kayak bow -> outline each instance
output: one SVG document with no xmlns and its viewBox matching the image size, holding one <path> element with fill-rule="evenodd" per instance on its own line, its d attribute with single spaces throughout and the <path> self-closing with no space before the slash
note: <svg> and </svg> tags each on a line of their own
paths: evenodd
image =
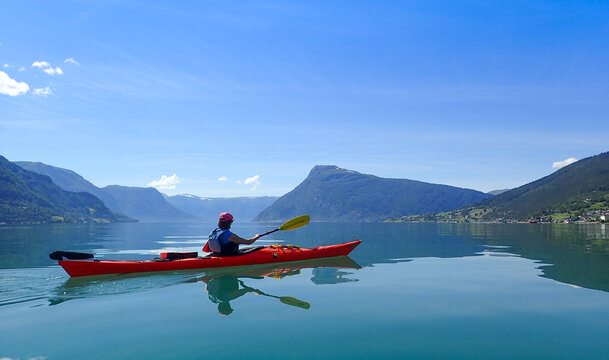
<svg viewBox="0 0 609 360">
<path fill-rule="evenodd" d="M 254 249 L 241 255 L 231 256 L 217 256 L 209 255 L 205 257 L 194 257 L 179 259 L 158 259 L 142 261 L 124 261 L 89 259 L 85 260 L 74 260 L 59 258 L 58 262 L 71 277 L 100 275 L 183 270 L 239 266 L 289 262 L 332 257 L 345 256 L 361 243 L 361 239 L 347 243 L 309 248 L 303 248 L 292 246 L 273 245 Z"/>
</svg>

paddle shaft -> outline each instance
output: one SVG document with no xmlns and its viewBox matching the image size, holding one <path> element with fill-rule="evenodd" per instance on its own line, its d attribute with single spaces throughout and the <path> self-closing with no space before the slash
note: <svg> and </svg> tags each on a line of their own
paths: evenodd
<svg viewBox="0 0 609 360">
<path fill-rule="evenodd" d="M 260 237 L 265 236 L 280 230 L 278 227 L 277 229 L 270 231 L 260 235 Z"/>
</svg>

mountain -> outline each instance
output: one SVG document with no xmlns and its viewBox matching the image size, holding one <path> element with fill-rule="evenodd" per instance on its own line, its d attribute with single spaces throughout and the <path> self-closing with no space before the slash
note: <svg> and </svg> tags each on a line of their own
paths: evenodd
<svg viewBox="0 0 609 360">
<path fill-rule="evenodd" d="M 19 223 L 83 222 L 105 222 L 134 221 L 122 215 L 114 213 L 107 208 L 100 199 L 86 192 L 70 192 L 62 189 L 54 183 L 50 177 L 26 170 L 12 163 L 0 155 L 0 223 L 14 224 Z"/>
<path fill-rule="evenodd" d="M 54 183 L 63 189 L 68 191 L 79 192 L 87 192 L 98 196 L 100 189 L 82 177 L 82 176 L 71 170 L 65 169 L 44 164 L 45 163 L 38 162 L 16 161 L 15 164 L 27 170 L 51 177 Z"/>
<path fill-rule="evenodd" d="M 609 152 L 583 159 L 560 169 L 553 173 L 538 180 L 500 194 L 474 205 L 445 214 L 436 214 L 425 220 L 448 221 L 486 221 L 509 220 L 522 220 L 544 218 L 551 218 L 555 221 L 567 218 L 577 218 L 587 214 L 601 211 L 609 213 Z"/>
<path fill-rule="evenodd" d="M 177 209 L 167 202 L 164 196 L 154 188 L 127 187 L 125 186 L 111 185 L 100 189 L 75 172 L 70 170 L 56 167 L 37 162 L 29 162 L 21 161 L 15 163 L 25 169 L 49 176 L 53 182 L 63 189 L 69 191 L 83 191 L 94 195 L 101 199 L 108 208 L 142 221 L 164 221 L 187 220 L 192 219 L 192 216 Z"/>
<path fill-rule="evenodd" d="M 273 221 L 284 220 L 303 214 L 309 214 L 313 220 L 322 221 L 378 221 L 403 215 L 445 211 L 454 209 L 478 202 L 490 196 L 478 191 L 405 179 L 388 179 L 344 169 L 334 166 L 318 166 L 313 168 L 306 179 L 293 190 L 280 198 L 256 217 L 254 221 Z"/>
<path fill-rule="evenodd" d="M 237 220 L 246 221 L 250 221 L 258 214 L 277 200 L 277 197 L 245 197 L 223 198 L 206 198 L 193 195 L 183 194 L 180 195 L 170 196 L 166 198 L 170 204 L 184 212 L 188 213 L 206 220 L 217 220 L 218 215 L 222 212 L 226 211 L 230 212 Z"/>
<path fill-rule="evenodd" d="M 101 189 L 105 195 L 101 199 L 111 208 L 122 209 L 120 211 L 143 221 L 159 221 L 194 220 L 193 216 L 182 211 L 172 206 L 160 192 L 153 188 L 130 187 L 115 185 L 110 185 Z"/>
</svg>

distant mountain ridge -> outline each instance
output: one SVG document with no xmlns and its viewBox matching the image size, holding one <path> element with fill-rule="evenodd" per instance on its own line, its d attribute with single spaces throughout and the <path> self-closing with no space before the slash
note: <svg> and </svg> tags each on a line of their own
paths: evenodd
<svg viewBox="0 0 609 360">
<path fill-rule="evenodd" d="M 407 179 L 390 179 L 364 174 L 330 165 L 318 165 L 312 169 L 306 179 L 290 192 L 280 198 L 256 217 L 254 221 L 275 221 L 284 220 L 303 214 L 309 214 L 314 221 L 378 221 L 409 214 L 419 214 L 451 210 L 478 202 L 491 196 L 475 190 L 459 188 L 446 185 L 433 184 Z"/>
<path fill-rule="evenodd" d="M 12 224 L 25 223 L 89 222 L 106 222 L 129 221 L 133 220 L 121 214 L 114 213 L 107 208 L 100 199 L 91 194 L 84 192 L 70 192 L 62 189 L 52 181 L 50 177 L 26 170 L 0 156 L 0 223 Z"/>
<path fill-rule="evenodd" d="M 48 176 L 61 188 L 68 191 L 83 191 L 94 195 L 103 201 L 106 206 L 113 210 L 142 221 L 163 221 L 192 220 L 193 216 L 184 212 L 179 210 L 167 202 L 164 196 L 154 188 L 131 187 L 115 185 L 110 185 L 103 188 L 97 187 L 72 170 L 65 169 L 38 162 L 19 161 L 15 163 L 24 169 Z"/>
<path fill-rule="evenodd" d="M 585 216 L 588 212 L 601 211 L 609 211 L 609 152 L 599 154 L 583 159 L 564 167 L 549 175 L 540 179 L 500 194 L 473 205 L 447 213 L 431 214 L 421 220 L 434 221 L 494 221 L 538 219 L 550 218 L 554 221 L 574 217 Z"/>
<path fill-rule="evenodd" d="M 186 194 L 179 194 L 181 195 L 168 196 L 167 201 L 177 208 L 183 211 L 206 220 L 217 221 L 218 216 L 221 212 L 228 211 L 239 221 L 251 221 L 256 215 L 276 201 L 278 197 L 245 197 L 223 198 L 212 198 Z"/>
</svg>

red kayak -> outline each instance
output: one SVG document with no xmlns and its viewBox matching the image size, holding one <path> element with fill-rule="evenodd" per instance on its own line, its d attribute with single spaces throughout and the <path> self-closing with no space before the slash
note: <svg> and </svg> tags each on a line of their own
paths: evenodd
<svg viewBox="0 0 609 360">
<path fill-rule="evenodd" d="M 50 254 L 51 259 L 59 260 L 59 264 L 72 277 L 112 274 L 119 274 L 197 269 L 239 266 L 289 262 L 343 256 L 347 255 L 360 244 L 361 240 L 346 243 L 310 248 L 303 248 L 292 246 L 275 245 L 246 249 L 243 254 L 232 256 L 217 256 L 209 255 L 205 257 L 196 257 L 196 253 L 186 254 L 182 253 L 163 253 L 160 259 L 140 261 L 122 261 L 87 259 L 91 254 L 72 253 L 59 251 Z M 187 258 L 177 258 L 181 254 Z M 67 256 L 68 260 L 62 258 Z"/>
</svg>

